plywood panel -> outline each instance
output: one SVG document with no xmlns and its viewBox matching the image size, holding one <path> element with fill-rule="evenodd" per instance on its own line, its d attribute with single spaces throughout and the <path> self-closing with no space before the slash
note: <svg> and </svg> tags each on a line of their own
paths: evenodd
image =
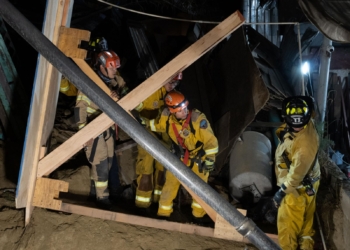
<svg viewBox="0 0 350 250">
<path fill-rule="evenodd" d="M 57 46 L 66 56 L 75 59 L 85 59 L 87 55 L 87 50 L 78 48 L 82 41 L 89 41 L 91 32 L 90 31 L 71 28 L 69 28 L 62 26 L 60 30 L 59 40 Z"/>
<path fill-rule="evenodd" d="M 26 224 L 31 216 L 32 206 L 32 200 L 36 176 L 37 164 L 39 160 L 40 149 L 48 134 L 53 125 L 54 114 L 56 109 L 60 75 L 43 57 L 39 57 L 37 67 L 36 77 L 33 86 L 33 92 L 30 109 L 30 117 L 28 121 L 25 141 L 16 196 L 16 208 L 26 207 Z M 58 1 L 47 1 L 46 11 L 44 21 L 43 33 L 52 41 L 56 43 L 58 38 L 59 26 L 61 25 L 64 6 L 66 4 L 70 4 L 70 0 L 62 0 Z"/>
<path fill-rule="evenodd" d="M 35 190 L 33 198 L 33 201 L 32 205 L 34 206 L 51 209 L 58 210 L 61 208 L 62 201 L 56 199 L 59 198 L 59 192 L 68 192 L 68 189 L 69 183 L 64 181 L 48 179 L 46 178 L 38 178 L 36 182 Z"/>
<path fill-rule="evenodd" d="M 141 102 L 165 84 L 170 79 L 180 71 L 183 71 L 199 58 L 243 24 L 244 20 L 243 16 L 237 11 L 230 16 L 200 39 L 167 64 L 153 75 L 146 80 L 117 103 L 123 108 L 128 111 L 133 109 Z M 81 149 L 84 143 L 91 138 L 94 138 L 105 130 L 114 123 L 106 114 L 102 114 L 95 119 L 81 130 L 39 162 L 38 177 L 39 177 L 49 174 Z"/>
</svg>

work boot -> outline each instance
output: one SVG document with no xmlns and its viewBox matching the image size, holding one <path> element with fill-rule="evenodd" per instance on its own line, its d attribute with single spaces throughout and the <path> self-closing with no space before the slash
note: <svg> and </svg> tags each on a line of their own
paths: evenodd
<svg viewBox="0 0 350 250">
<path fill-rule="evenodd" d="M 112 206 L 112 205 L 111 201 L 107 198 L 97 198 L 96 203 L 97 207 L 101 209 L 107 210 L 111 210 Z"/>
<path fill-rule="evenodd" d="M 138 207 L 137 208 L 137 215 L 147 217 L 151 217 L 151 211 L 149 207 L 148 208 Z"/>
<path fill-rule="evenodd" d="M 207 214 L 202 217 L 194 217 L 193 215 L 192 219 L 192 223 L 197 225 L 206 227 L 210 227 L 214 225 L 214 223 L 210 217 Z"/>
<path fill-rule="evenodd" d="M 114 204 L 118 202 L 122 197 L 122 194 L 124 190 L 124 187 L 123 186 L 119 186 L 117 189 L 111 189 L 110 187 L 109 192 L 109 197 L 110 201 Z"/>
<path fill-rule="evenodd" d="M 124 189 L 122 195 L 121 195 L 123 199 L 128 200 L 136 199 L 135 198 L 136 193 L 134 188 L 130 185 L 126 185 L 125 187 L 124 185 Z"/>
<path fill-rule="evenodd" d="M 87 201 L 90 201 L 95 202 L 96 200 L 96 193 L 95 184 L 94 180 L 91 180 L 90 187 L 90 191 L 89 195 L 87 199 Z"/>
</svg>

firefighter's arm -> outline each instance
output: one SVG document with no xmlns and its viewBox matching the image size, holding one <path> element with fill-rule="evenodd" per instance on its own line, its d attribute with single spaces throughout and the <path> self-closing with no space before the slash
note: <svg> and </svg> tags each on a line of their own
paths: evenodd
<svg viewBox="0 0 350 250">
<path fill-rule="evenodd" d="M 307 175 L 314 160 L 315 155 L 309 148 L 309 147 L 304 146 L 306 147 L 300 147 L 292 153 L 292 162 L 284 184 L 285 188 L 284 192 L 288 194 L 289 193 L 293 193 L 297 198 L 299 195 L 296 189 L 299 185 L 300 186 L 305 176 Z"/>
<path fill-rule="evenodd" d="M 87 109 L 91 101 L 90 100 L 90 99 L 80 92 L 79 92 L 77 97 L 76 104 L 74 111 L 75 117 L 76 122 L 79 129 L 79 130 L 83 128 L 87 123 Z"/>
<path fill-rule="evenodd" d="M 150 131 L 159 132 L 167 132 L 166 129 L 167 123 L 169 119 L 170 113 L 171 112 L 167 109 L 169 108 L 164 108 L 161 114 L 155 119 L 154 119 L 147 121 L 147 120 L 145 121 L 146 125 L 146 127 L 148 127 L 152 130 Z"/>
<path fill-rule="evenodd" d="M 215 165 L 215 156 L 218 152 L 219 151 L 217 138 L 215 136 L 209 123 L 205 117 L 201 117 L 200 120 L 199 133 L 201 138 L 200 139 L 203 143 L 203 149 L 205 153 L 203 161 L 203 170 L 207 169 L 208 172 L 213 171 L 215 168 L 214 163 Z"/>
</svg>

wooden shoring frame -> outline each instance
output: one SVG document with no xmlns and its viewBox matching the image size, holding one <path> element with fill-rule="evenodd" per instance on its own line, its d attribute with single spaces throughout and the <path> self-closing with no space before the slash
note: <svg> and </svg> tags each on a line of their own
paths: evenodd
<svg viewBox="0 0 350 250">
<path fill-rule="evenodd" d="M 40 72 L 37 76 L 32 99 L 29 127 L 26 140 L 19 179 L 19 186 L 16 196 L 16 208 L 26 207 L 26 214 L 25 223 L 28 225 L 34 206 L 86 215 L 94 217 L 109 219 L 133 224 L 137 221 L 146 221 L 141 225 L 146 226 L 155 225 L 153 219 L 144 218 L 135 220 L 135 216 L 119 214 L 113 212 L 66 204 L 56 199 L 61 191 L 68 192 L 68 185 L 63 182 L 41 177 L 48 175 L 81 149 L 84 143 L 90 139 L 96 137 L 114 123 L 107 115 L 102 114 L 52 152 L 44 157 L 40 157 L 46 153 L 44 146 L 53 127 L 54 116 L 56 108 L 59 89 L 59 82 L 61 75 L 54 67 L 41 57 L 38 64 Z M 128 112 L 165 84 L 170 79 L 180 71 L 184 70 L 243 24 L 245 19 L 238 11 L 230 16 L 136 88 L 117 103 Z M 77 64 L 90 78 L 109 95 L 109 90 L 102 81 L 85 61 L 86 51 L 77 48 L 83 39 L 88 41 L 91 32 L 67 28 L 64 22 L 69 23 L 67 16 L 71 14 L 73 0 L 60 1 L 48 1 L 46 17 L 55 17 L 44 28 L 44 34 L 47 33 L 52 42 Z M 232 236 L 236 240 L 243 237 L 236 232 L 235 228 L 222 218 L 209 206 L 184 185 L 184 186 L 196 200 L 201 205 L 216 224 L 221 225 L 217 231 L 209 233 L 214 237 L 232 239 Z M 181 228 L 176 231 L 184 230 L 185 225 L 175 226 L 170 223 L 167 229 Z M 226 235 L 222 237 L 220 231 L 227 232 L 228 227 L 234 236 Z M 205 229 L 185 229 L 197 233 Z M 117 218 L 129 218 L 125 222 Z M 35 130 L 34 136 L 28 132 Z M 28 135 L 32 135 L 30 139 Z"/>
<path fill-rule="evenodd" d="M 62 202 L 61 200 L 58 200 L 59 192 L 68 192 L 68 182 L 58 180 L 54 180 L 46 178 L 38 178 L 36 185 L 33 203 L 36 207 L 46 208 L 67 213 L 71 213 L 96 218 L 134 225 L 154 228 L 180 232 L 182 233 L 193 234 L 208 237 L 230 240 L 249 243 L 250 241 L 237 232 L 235 228 L 214 211 L 216 220 L 215 224 L 215 228 L 204 227 L 192 224 L 186 224 L 175 222 L 132 215 L 116 212 L 81 206 Z M 278 244 L 278 239 L 276 235 L 270 234 L 265 234 L 271 239 Z M 245 210 L 237 209 L 244 215 L 247 215 Z"/>
</svg>

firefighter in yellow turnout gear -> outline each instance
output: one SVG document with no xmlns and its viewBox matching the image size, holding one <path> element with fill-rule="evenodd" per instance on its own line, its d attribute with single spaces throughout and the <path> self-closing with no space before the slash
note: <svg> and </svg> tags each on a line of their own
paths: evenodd
<svg viewBox="0 0 350 250">
<path fill-rule="evenodd" d="M 192 171 L 207 183 L 209 174 L 214 169 L 215 155 L 218 151 L 218 142 L 205 115 L 199 111 L 195 109 L 189 111 L 187 108 L 189 102 L 185 98 L 180 92 L 172 91 L 165 98 L 165 102 L 168 108 L 164 109 L 160 116 L 156 119 L 149 121 L 149 125 L 152 131 L 165 132 L 170 136 L 173 146 L 173 152 L 176 153 L 187 166 L 191 167 Z M 173 201 L 176 196 L 180 186 L 180 182 L 176 178 L 170 171 L 167 171 L 165 184 L 159 202 L 158 215 L 169 217 L 173 211 Z M 193 217 L 201 218 L 206 214 L 203 208 L 194 200 L 191 205 Z"/>
<path fill-rule="evenodd" d="M 110 185 L 109 180 L 113 180 L 117 184 L 111 189 L 118 189 L 120 185 L 119 180 L 117 163 L 115 153 L 115 141 L 116 139 L 115 126 L 113 125 L 100 135 L 97 138 L 91 139 L 83 145 L 84 147 L 87 158 L 92 166 L 91 172 L 92 186 L 95 190 L 91 192 L 95 192 L 97 205 L 102 208 L 109 208 L 111 204 L 109 199 L 110 197 Z M 117 72 L 117 68 L 120 67 L 120 60 L 117 54 L 113 51 L 102 51 L 98 57 L 100 69 L 96 72 L 100 77 L 111 89 L 111 97 L 118 97 L 119 89 L 121 88 L 125 88 L 125 82 L 123 81 L 118 82 L 119 78 L 115 78 Z M 77 124 L 80 130 L 81 129 L 98 116 L 102 112 L 97 105 L 90 100 L 85 94 L 78 90 L 75 109 L 75 115 Z M 111 168 L 113 164 L 113 171 L 116 176 L 110 177 Z"/>
<path fill-rule="evenodd" d="M 149 154 L 148 152 L 138 145 L 138 155 L 136 164 L 137 184 L 138 184 L 135 199 L 135 206 L 143 208 L 148 208 L 152 201 L 152 192 L 153 194 L 153 202 L 158 202 L 165 182 L 165 174 L 164 167 Z M 174 77 L 174 78 L 136 107 L 135 110 L 140 113 L 139 115 L 150 120 L 156 118 L 159 114 L 164 105 L 164 98 L 168 92 L 172 91 L 178 84 L 181 79 L 182 81 L 182 71 Z M 150 133 L 161 141 L 163 145 L 170 149 L 171 141 L 169 137 L 166 133 L 153 132 L 148 129 Z"/>
<path fill-rule="evenodd" d="M 313 228 L 313 220 L 316 207 L 316 196 L 319 186 L 320 172 L 320 168 L 317 156 L 319 141 L 318 135 L 313 121 L 311 117 L 313 106 L 313 101 L 310 97 L 301 96 L 297 97 L 290 97 L 283 101 L 282 110 L 286 123 L 275 132 L 280 140 L 275 154 L 276 160 L 275 170 L 277 179 L 277 185 L 281 187 L 276 193 L 273 199 L 278 210 L 277 220 L 279 244 L 283 250 L 297 250 L 295 249 L 309 250 L 313 249 L 314 242 L 312 238 L 315 232 Z"/>
</svg>

